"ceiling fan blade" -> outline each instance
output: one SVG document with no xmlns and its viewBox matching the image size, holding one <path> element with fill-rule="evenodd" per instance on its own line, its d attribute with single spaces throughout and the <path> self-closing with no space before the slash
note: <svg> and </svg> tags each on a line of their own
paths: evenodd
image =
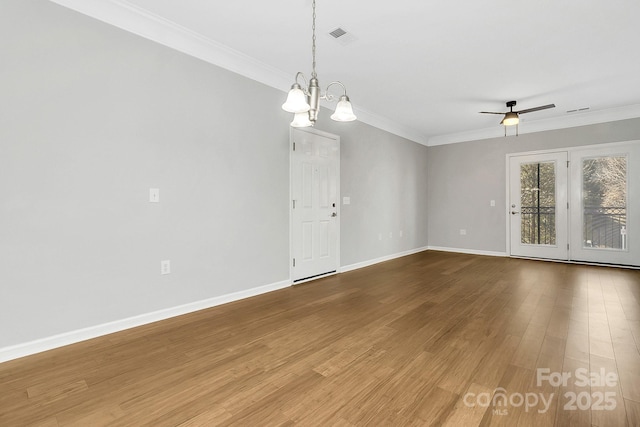
<svg viewBox="0 0 640 427">
<path fill-rule="evenodd" d="M 554 108 L 555 106 L 555 104 L 550 104 L 542 106 L 541 106 L 523 110 L 517 111 L 513 111 L 516 113 L 521 114 L 538 111 L 547 109 Z"/>
<path fill-rule="evenodd" d="M 483 111 L 478 113 L 485 114 L 498 114 L 503 115 L 506 113 L 492 112 Z"/>
</svg>

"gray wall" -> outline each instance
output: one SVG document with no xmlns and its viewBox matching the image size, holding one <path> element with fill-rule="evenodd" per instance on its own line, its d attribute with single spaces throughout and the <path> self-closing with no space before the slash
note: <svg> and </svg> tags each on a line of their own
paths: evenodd
<svg viewBox="0 0 640 427">
<path fill-rule="evenodd" d="M 279 108 L 286 94 L 42 0 L 3 0 L 0 4 L 0 97 L 0 348 L 150 312 L 287 280 L 289 272 L 289 115 Z M 342 194 L 351 196 L 352 205 L 342 208 L 342 266 L 426 246 L 426 148 L 361 123 L 339 124 L 322 122 L 317 127 L 342 136 Z M 150 187 L 160 187 L 160 204 L 147 202 Z M 159 275 L 161 259 L 171 259 L 172 275 Z M 395 239 L 400 229 L 404 230 L 405 238 Z M 382 241 L 377 240 L 378 233 L 387 233 Z"/>
<path fill-rule="evenodd" d="M 359 122 L 348 123 L 336 123 L 327 118 L 332 113 L 325 110 L 318 124 L 318 128 L 341 136 L 341 196 L 350 197 L 350 205 L 341 205 L 341 266 L 347 266 L 427 246 L 427 147 L 396 136 L 381 132 L 377 129 Z"/>
<path fill-rule="evenodd" d="M 640 118 L 600 124 L 520 135 L 432 147 L 428 148 L 428 224 L 429 246 L 497 252 L 506 252 L 506 155 L 512 153 L 588 145 L 640 139 Z M 496 207 L 490 207 L 490 200 L 496 200 Z M 467 235 L 460 235 L 459 229 L 466 229 Z"/>
</svg>

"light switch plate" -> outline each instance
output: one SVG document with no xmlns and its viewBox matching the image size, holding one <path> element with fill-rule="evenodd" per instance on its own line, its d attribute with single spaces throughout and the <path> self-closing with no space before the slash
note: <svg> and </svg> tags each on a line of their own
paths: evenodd
<svg viewBox="0 0 640 427">
<path fill-rule="evenodd" d="M 155 203 L 159 203 L 159 188 L 150 188 L 149 193 L 149 202 Z"/>
<path fill-rule="evenodd" d="M 349 205 L 350 203 L 350 197 L 343 197 L 343 205 Z"/>
</svg>

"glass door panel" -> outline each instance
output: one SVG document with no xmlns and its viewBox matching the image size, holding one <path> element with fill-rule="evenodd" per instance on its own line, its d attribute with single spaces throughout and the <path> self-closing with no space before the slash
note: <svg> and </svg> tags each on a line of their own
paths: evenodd
<svg viewBox="0 0 640 427">
<path fill-rule="evenodd" d="M 556 181 L 555 162 L 520 163 L 520 190 L 521 240 L 522 244 L 556 245 L 555 209 L 556 211 L 555 185 Z"/>
<path fill-rule="evenodd" d="M 640 151 L 640 142 L 636 141 L 602 148 L 579 150 L 572 152 L 571 180 L 576 183 L 571 199 L 573 208 L 571 218 L 571 260 L 628 265 L 640 265 L 640 253 L 637 242 L 633 237 L 640 226 L 640 214 L 637 207 L 640 190 L 638 186 L 640 179 L 639 167 Z"/>
<path fill-rule="evenodd" d="M 582 159 L 582 171 L 583 195 L 582 199 L 583 221 L 583 248 L 626 250 L 626 212 L 627 190 L 627 157 L 616 157 L 610 156 Z"/>
<path fill-rule="evenodd" d="M 510 157 L 509 163 L 510 225 L 510 255 L 533 257 L 559 259 L 567 259 L 567 178 L 567 152 L 517 156 Z"/>
</svg>

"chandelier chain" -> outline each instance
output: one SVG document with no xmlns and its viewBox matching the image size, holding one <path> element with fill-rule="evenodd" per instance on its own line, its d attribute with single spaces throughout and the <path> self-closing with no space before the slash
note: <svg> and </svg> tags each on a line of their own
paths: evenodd
<svg viewBox="0 0 640 427">
<path fill-rule="evenodd" d="M 316 69 L 316 12 L 316 0 L 313 0 L 312 3 L 313 14 L 312 15 L 312 78 L 317 78 Z"/>
</svg>

